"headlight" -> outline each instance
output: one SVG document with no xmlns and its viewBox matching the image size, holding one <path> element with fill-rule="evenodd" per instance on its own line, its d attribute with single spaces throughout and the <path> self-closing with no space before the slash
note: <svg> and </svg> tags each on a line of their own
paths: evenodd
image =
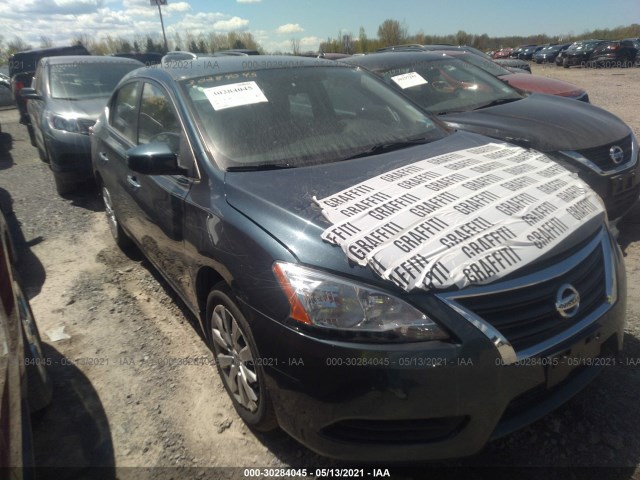
<svg viewBox="0 0 640 480">
<path fill-rule="evenodd" d="M 84 134 L 88 135 L 90 133 L 89 128 L 96 122 L 92 120 L 67 117 L 55 114 L 48 114 L 47 119 L 50 128 L 67 132 Z"/>
<path fill-rule="evenodd" d="M 289 301 L 291 308 L 291 318 L 302 323 L 328 329 L 358 333 L 380 334 L 381 339 L 410 341 L 443 340 L 451 338 L 446 332 L 427 316 L 407 303 L 387 293 L 331 275 L 296 265 L 277 261 L 272 268 Z"/>
</svg>

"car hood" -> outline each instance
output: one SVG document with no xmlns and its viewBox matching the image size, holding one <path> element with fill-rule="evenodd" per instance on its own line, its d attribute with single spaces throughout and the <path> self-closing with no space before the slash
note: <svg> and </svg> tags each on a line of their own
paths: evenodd
<svg viewBox="0 0 640 480">
<path fill-rule="evenodd" d="M 613 114 L 587 103 L 561 97 L 542 94 L 533 94 L 523 99 L 502 105 L 467 112 L 447 114 L 439 117 L 454 127 L 500 139 L 546 152 L 562 150 L 580 150 L 594 147 L 617 141 L 629 135 L 630 131 L 629 127 Z"/>
<path fill-rule="evenodd" d="M 510 75 L 505 75 L 498 78 L 506 82 L 511 86 L 525 91 L 532 92 L 569 97 L 578 97 L 586 92 L 579 87 L 570 83 L 558 80 L 535 75 L 517 73 Z"/>
<path fill-rule="evenodd" d="M 286 247 L 300 263 L 351 276 L 356 276 L 369 282 L 389 287 L 390 283 L 375 275 L 371 269 L 351 262 L 339 247 L 322 240 L 322 234 L 331 224 L 323 215 L 321 209 L 314 200 L 328 197 L 366 180 L 394 169 L 436 156 L 488 144 L 489 140 L 484 137 L 468 133 L 458 132 L 436 142 L 378 155 L 341 162 L 310 167 L 248 172 L 226 172 L 225 177 L 225 193 L 228 204 L 243 214 Z M 541 260 L 573 246 L 602 227 L 603 217 L 597 217 L 588 222 L 548 253 L 540 257 Z"/>
<path fill-rule="evenodd" d="M 96 97 L 94 98 L 76 100 L 50 99 L 47 110 L 60 115 L 78 118 L 85 118 L 93 120 L 96 120 L 102 111 L 103 111 L 109 97 Z"/>
</svg>

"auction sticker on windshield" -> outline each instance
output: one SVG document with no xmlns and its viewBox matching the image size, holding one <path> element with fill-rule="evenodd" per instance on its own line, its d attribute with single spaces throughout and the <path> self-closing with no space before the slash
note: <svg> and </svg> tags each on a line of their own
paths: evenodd
<svg viewBox="0 0 640 480">
<path fill-rule="evenodd" d="M 582 224 L 599 215 L 604 215 L 604 207 L 599 197 L 578 177 L 539 152 L 502 144 L 489 144 L 426 159 L 385 173 L 325 198 L 315 200 L 321 207 L 324 215 L 333 225 L 323 232 L 322 238 L 341 247 L 351 261 L 364 266 L 368 265 L 382 278 L 390 280 L 407 291 L 417 288 L 426 290 L 487 284 L 505 276 L 538 258 L 564 240 Z"/>
<path fill-rule="evenodd" d="M 429 82 L 416 72 L 408 73 L 391 77 L 394 82 L 403 89 L 405 89 L 429 83 Z"/>
<path fill-rule="evenodd" d="M 268 100 L 254 80 L 249 82 L 245 82 L 207 88 L 203 90 L 206 96 L 215 110 L 221 110 L 229 108 L 259 103 L 268 102 Z"/>
</svg>

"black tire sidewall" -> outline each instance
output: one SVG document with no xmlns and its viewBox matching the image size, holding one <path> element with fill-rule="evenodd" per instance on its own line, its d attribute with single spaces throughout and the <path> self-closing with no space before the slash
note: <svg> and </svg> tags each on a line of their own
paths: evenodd
<svg viewBox="0 0 640 480">
<path fill-rule="evenodd" d="M 222 382 L 237 412 L 247 425 L 255 430 L 264 431 L 272 430 L 276 427 L 275 418 L 269 395 L 266 388 L 265 375 L 261 362 L 254 363 L 259 389 L 258 407 L 255 412 L 251 412 L 237 402 L 225 381 L 223 373 L 217 361 L 216 366 Z M 245 339 L 249 346 L 254 360 L 258 358 L 258 350 L 249 325 L 245 317 L 231 297 L 231 293 L 226 284 L 218 284 L 212 289 L 207 298 L 206 311 L 205 334 L 215 361 L 217 357 L 217 350 L 212 337 L 212 315 L 214 308 L 218 305 L 222 305 L 231 312 L 239 326 Z"/>
<path fill-rule="evenodd" d="M 106 211 L 106 206 L 104 190 L 107 191 L 110 198 L 111 207 L 113 210 L 114 217 L 117 225 L 116 230 L 115 236 L 113 232 L 109 227 L 109 231 L 113 239 L 116 244 L 121 250 L 126 251 L 132 247 L 133 241 L 124 230 L 120 224 L 115 213 L 115 211 L 112 194 L 104 184 L 100 182 L 98 185 L 99 193 Z"/>
</svg>

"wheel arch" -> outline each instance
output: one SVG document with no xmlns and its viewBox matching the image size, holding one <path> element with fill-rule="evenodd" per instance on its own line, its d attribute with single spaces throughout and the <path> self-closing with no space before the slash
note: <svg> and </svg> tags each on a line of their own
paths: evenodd
<svg viewBox="0 0 640 480">
<path fill-rule="evenodd" d="M 206 322 L 206 318 L 207 299 L 210 292 L 214 286 L 221 282 L 225 282 L 229 287 L 228 283 L 220 273 L 210 266 L 202 266 L 199 270 L 196 276 L 195 286 L 197 303 L 198 310 L 201 326 L 205 331 Z M 204 334 L 207 335 L 206 330 Z"/>
</svg>

